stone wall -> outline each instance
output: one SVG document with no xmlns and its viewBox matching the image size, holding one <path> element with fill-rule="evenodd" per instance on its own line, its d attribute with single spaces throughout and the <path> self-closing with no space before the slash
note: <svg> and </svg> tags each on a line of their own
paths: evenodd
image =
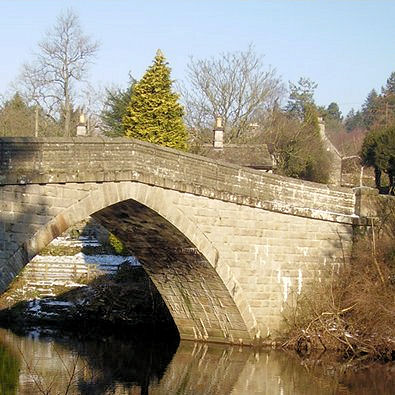
<svg viewBox="0 0 395 395">
<path fill-rule="evenodd" d="M 350 189 L 334 187 L 261 172 L 214 160 L 135 140 L 125 139 L 84 138 L 0 138 L 0 185 L 45 184 L 128 181 L 134 181 L 231 202 L 296 215 L 342 221 L 341 215 L 348 216 L 354 214 L 354 195 Z"/>
<path fill-rule="evenodd" d="M 300 292 L 307 283 L 320 279 L 324 270 L 340 263 L 348 257 L 351 246 L 352 225 L 284 214 L 181 192 L 133 182 L 9 186 L 1 188 L 1 193 L 10 199 L 7 223 L 3 222 L 1 261 L 3 287 L 17 274 L 26 263 L 46 245 L 70 226 L 91 214 L 122 239 L 132 254 L 136 255 L 151 277 L 164 298 L 183 338 L 250 344 L 274 335 L 281 322 L 281 311 L 292 292 Z"/>
<path fill-rule="evenodd" d="M 352 227 L 358 218 L 354 213 L 354 195 L 351 190 L 337 188 L 266 174 L 141 142 L 122 140 L 88 139 L 1 139 L 0 176 L 0 284 L 3 289 L 40 250 L 74 224 L 92 215 L 111 231 L 117 234 L 143 265 L 165 300 L 183 339 L 195 339 L 221 342 L 250 344 L 273 338 L 280 326 L 282 310 L 293 293 L 299 293 L 307 284 L 321 279 L 326 269 L 330 270 L 348 259 L 351 249 Z"/>
</svg>

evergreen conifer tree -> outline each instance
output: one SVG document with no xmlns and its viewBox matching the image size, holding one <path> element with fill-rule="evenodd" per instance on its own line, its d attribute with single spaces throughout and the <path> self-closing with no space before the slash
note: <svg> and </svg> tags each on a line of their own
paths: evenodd
<svg viewBox="0 0 395 395">
<path fill-rule="evenodd" d="M 125 89 L 107 89 L 107 97 L 105 101 L 105 107 L 101 114 L 101 118 L 104 126 L 104 134 L 109 137 L 125 137 L 125 132 L 123 124 L 123 118 L 126 113 L 126 110 L 129 104 L 136 81 L 131 76 L 130 78 L 129 86 Z"/>
<path fill-rule="evenodd" d="M 183 114 L 183 108 L 178 102 L 178 95 L 171 91 L 172 82 L 170 78 L 170 69 L 167 64 L 164 56 L 162 52 L 158 50 L 153 63 L 147 70 L 142 78 L 134 87 L 132 96 L 123 119 L 123 125 L 126 136 L 173 148 L 183 150 L 187 150 L 187 132 L 182 118 Z"/>
</svg>

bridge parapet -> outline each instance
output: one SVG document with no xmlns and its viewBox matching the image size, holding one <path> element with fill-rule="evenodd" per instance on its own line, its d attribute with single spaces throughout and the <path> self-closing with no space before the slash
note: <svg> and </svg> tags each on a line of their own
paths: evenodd
<svg viewBox="0 0 395 395">
<path fill-rule="evenodd" d="M 293 215 L 351 224 L 356 219 L 354 192 L 350 189 L 329 186 L 261 172 L 191 154 L 178 151 L 135 140 L 119 138 L 115 139 L 97 138 L 0 138 L 0 185 L 45 184 L 128 181 L 137 182 L 235 203 Z"/>
</svg>

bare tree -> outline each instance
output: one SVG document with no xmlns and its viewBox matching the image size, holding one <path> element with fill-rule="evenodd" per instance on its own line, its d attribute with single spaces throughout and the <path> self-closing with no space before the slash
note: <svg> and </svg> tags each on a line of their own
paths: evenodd
<svg viewBox="0 0 395 395">
<path fill-rule="evenodd" d="M 251 44 L 246 51 L 242 51 L 222 54 L 217 58 L 197 60 L 191 59 L 187 67 L 187 87 L 182 87 L 182 95 L 186 110 L 186 122 L 191 132 L 195 138 L 200 138 L 205 129 L 210 131 L 216 116 L 220 116 L 224 119 L 225 131 L 225 138 L 229 141 L 239 138 L 248 132 L 258 113 L 261 115 L 271 108 L 279 99 L 283 92 L 283 85 L 270 67 L 266 70 L 261 57 L 257 56 Z"/>
<path fill-rule="evenodd" d="M 82 111 L 86 117 L 86 124 L 88 136 L 89 135 L 103 134 L 103 127 L 101 115 L 105 106 L 105 89 L 101 86 L 92 86 L 91 84 L 87 84 L 85 88 L 81 90 L 81 100 L 84 104 L 82 109 Z"/>
<path fill-rule="evenodd" d="M 39 50 L 32 63 L 24 64 L 20 78 L 23 91 L 28 100 L 45 109 L 48 114 L 60 120 L 63 126 L 65 136 L 69 136 L 76 82 L 82 82 L 86 75 L 88 66 L 92 61 L 98 49 L 99 44 L 83 34 L 80 25 L 78 16 L 70 9 L 60 14 L 55 25 L 46 34 L 43 40 L 38 44 Z"/>
</svg>

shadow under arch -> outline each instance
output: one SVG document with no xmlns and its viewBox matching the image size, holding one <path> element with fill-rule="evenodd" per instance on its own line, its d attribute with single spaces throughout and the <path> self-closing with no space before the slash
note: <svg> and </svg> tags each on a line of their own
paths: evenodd
<svg viewBox="0 0 395 395">
<path fill-rule="evenodd" d="M 172 316 L 179 331 L 181 339 L 190 340 L 202 340 L 216 342 L 238 344 L 252 344 L 253 336 L 249 323 L 254 321 L 248 308 L 241 309 L 241 304 L 248 305 L 239 294 L 237 304 L 232 295 L 232 290 L 238 287 L 229 267 L 223 264 L 219 265 L 218 251 L 204 234 L 175 204 L 176 192 L 145 184 L 126 182 L 96 184 L 97 188 L 93 190 L 83 199 L 76 201 L 45 225 L 21 248 L 26 252 L 17 256 L 25 261 L 19 263 L 20 268 L 29 261 L 43 248 L 71 226 L 91 215 L 108 229 L 119 237 L 130 252 L 138 258 L 161 294 Z"/>
</svg>

